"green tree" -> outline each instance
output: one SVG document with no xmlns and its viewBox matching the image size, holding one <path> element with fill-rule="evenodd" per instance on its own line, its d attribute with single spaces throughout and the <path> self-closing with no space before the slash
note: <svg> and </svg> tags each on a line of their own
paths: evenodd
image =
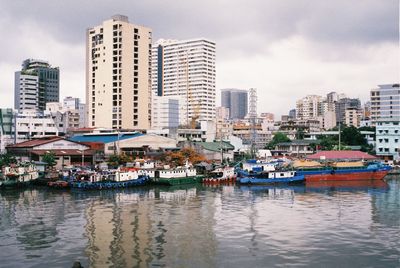
<svg viewBox="0 0 400 268">
<path fill-rule="evenodd" d="M 279 143 L 284 142 L 288 142 L 292 141 L 283 133 L 279 132 L 276 132 L 272 140 L 266 146 L 267 149 L 275 149 L 275 146 Z"/>
<path fill-rule="evenodd" d="M 356 127 L 352 126 L 348 127 L 346 127 L 341 130 L 341 138 L 342 142 L 346 145 L 358 145 L 363 146 L 361 145 L 366 145 L 367 143 L 365 139 L 361 133 Z"/>
<path fill-rule="evenodd" d="M 45 153 L 42 158 L 42 161 L 46 163 L 48 167 L 52 167 L 56 165 L 55 156 L 54 152 L 48 152 L 50 153 Z"/>
<path fill-rule="evenodd" d="M 16 158 L 13 156 L 7 153 L 5 154 L 1 154 L 0 157 L 0 168 L 7 166 L 9 166 L 11 164 L 16 164 L 17 162 Z"/>
</svg>

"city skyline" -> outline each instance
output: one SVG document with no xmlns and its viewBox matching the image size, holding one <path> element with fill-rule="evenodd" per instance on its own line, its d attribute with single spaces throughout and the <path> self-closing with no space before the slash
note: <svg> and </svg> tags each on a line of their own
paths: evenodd
<svg viewBox="0 0 400 268">
<path fill-rule="evenodd" d="M 0 64 L 0 107 L 13 107 L 14 72 L 20 68 L 21 61 L 27 58 L 39 58 L 60 67 L 60 88 L 61 98 L 70 95 L 85 99 L 85 30 L 115 14 L 125 14 L 133 23 L 153 28 L 153 42 L 161 38 L 176 39 L 207 38 L 217 43 L 217 97 L 216 104 L 220 103 L 219 94 L 221 88 L 257 88 L 259 99 L 259 112 L 272 112 L 278 115 L 287 113 L 295 104 L 296 99 L 309 94 L 325 95 L 329 91 L 343 92 L 350 97 L 360 98 L 363 103 L 368 99 L 370 90 L 380 84 L 399 83 L 398 16 L 398 1 L 370 1 L 349 4 L 346 0 L 332 3 L 320 3 L 316 1 L 301 1 L 294 3 L 286 1 L 259 1 L 251 5 L 227 4 L 223 2 L 180 3 L 173 1 L 134 3 L 123 1 L 109 3 L 101 1 L 93 8 L 91 1 L 79 2 L 79 10 L 75 10 L 78 2 L 53 3 L 48 1 L 39 1 L 33 6 L 26 7 L 25 3 L 2 1 L 0 34 L 5 38 L 2 47 L 5 53 Z"/>
</svg>

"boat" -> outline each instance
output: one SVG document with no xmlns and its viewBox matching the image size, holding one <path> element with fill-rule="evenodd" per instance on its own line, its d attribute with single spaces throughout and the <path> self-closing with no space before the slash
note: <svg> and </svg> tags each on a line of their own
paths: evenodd
<svg viewBox="0 0 400 268">
<path fill-rule="evenodd" d="M 297 172 L 293 170 L 288 170 L 290 171 L 275 171 L 259 172 L 251 174 L 248 176 L 244 176 L 240 178 L 239 179 L 239 183 L 242 184 L 278 184 L 300 183 L 304 182 L 305 178 L 305 176 L 303 175 L 297 174 Z"/>
<path fill-rule="evenodd" d="M 236 181 L 236 178 L 235 171 L 234 167 L 220 167 L 210 172 L 209 176 L 207 176 L 203 179 L 203 183 L 206 184 L 210 184 L 212 185 L 226 183 L 232 183 Z"/>
<path fill-rule="evenodd" d="M 201 183 L 204 177 L 203 175 L 197 175 L 196 169 L 185 166 L 186 167 L 179 167 L 171 169 L 160 169 L 154 171 L 154 176 L 152 179 L 152 183 L 160 185 L 169 185 L 171 186 L 183 184 L 188 184 Z"/>
<path fill-rule="evenodd" d="M 135 168 L 122 168 L 115 170 L 107 170 L 100 172 L 94 172 L 89 175 L 87 179 L 79 179 L 76 181 L 70 183 L 71 187 L 74 188 L 86 190 L 114 189 L 119 188 L 126 188 L 136 186 L 145 185 L 150 180 L 149 176 L 145 174 L 139 170 Z"/>
<path fill-rule="evenodd" d="M 64 180 L 59 180 L 55 181 L 51 181 L 47 183 L 49 184 L 47 184 L 50 188 L 61 189 L 65 189 L 70 188 L 70 183 L 68 181 Z"/>
<path fill-rule="evenodd" d="M 348 162 L 336 162 L 330 163 L 325 166 L 321 165 L 311 165 L 297 166 L 296 171 L 300 174 L 305 176 L 306 181 L 336 181 L 359 180 L 381 180 L 387 175 L 391 168 L 390 166 L 375 162 L 368 163 L 366 164 L 360 161 Z"/>
<path fill-rule="evenodd" d="M 39 174 L 37 169 L 35 165 L 28 163 L 30 164 L 21 163 L 20 165 L 16 165 L 4 167 L 2 171 L 2 178 L 0 178 L 0 188 L 8 188 L 21 187 L 26 186 L 33 182 L 39 178 Z"/>
</svg>

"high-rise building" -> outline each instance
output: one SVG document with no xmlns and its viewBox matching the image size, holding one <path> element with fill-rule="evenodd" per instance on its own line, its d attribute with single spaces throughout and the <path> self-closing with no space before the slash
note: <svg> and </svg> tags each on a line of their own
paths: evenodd
<svg viewBox="0 0 400 268">
<path fill-rule="evenodd" d="M 321 96 L 315 95 L 309 95 L 301 99 L 296 102 L 296 117 L 299 119 L 314 119 L 318 117 L 321 113 L 320 111 L 321 107 L 321 103 L 323 99 Z"/>
<path fill-rule="evenodd" d="M 178 128 L 179 124 L 179 99 L 170 97 L 160 96 L 152 96 L 152 129 L 169 129 Z"/>
<path fill-rule="evenodd" d="M 154 46 L 152 52 L 152 73 L 151 77 L 153 94 L 160 96 L 174 97 L 180 97 L 180 125 L 188 125 L 195 120 L 215 120 L 216 79 L 215 60 L 215 50 L 216 46 L 214 42 L 204 39 L 182 40 L 184 41 L 172 40 L 166 40 L 160 39 Z"/>
<path fill-rule="evenodd" d="M 388 119 L 393 118 L 395 119 L 400 118 L 400 84 L 386 84 L 384 85 L 379 85 L 378 88 L 372 89 L 370 93 L 371 102 L 370 104 L 371 114 L 371 118 L 373 122 L 383 118 Z"/>
<path fill-rule="evenodd" d="M 105 21 L 100 25 L 87 29 L 86 79 L 86 95 L 89 127 L 102 127 L 118 129 L 150 129 L 151 111 L 151 96 L 150 73 L 152 33 L 150 28 L 136 25 L 129 23 L 127 16 L 117 15 Z"/>
<path fill-rule="evenodd" d="M 29 110 L 44 111 L 48 102 L 59 102 L 59 67 L 52 67 L 48 62 L 34 59 L 28 59 L 22 62 L 22 70 L 15 73 L 15 109 L 21 112 L 24 110 Z"/>
<path fill-rule="evenodd" d="M 221 106 L 229 109 L 230 117 L 232 119 L 242 119 L 247 115 L 248 111 L 248 91 L 246 90 L 234 89 L 222 89 L 221 92 Z"/>
<path fill-rule="evenodd" d="M 346 119 L 346 110 L 350 109 L 354 109 L 360 110 L 361 108 L 361 103 L 359 99 L 357 98 L 342 98 L 337 102 L 336 103 L 335 107 L 336 119 L 337 123 L 345 123 Z"/>
<path fill-rule="evenodd" d="M 82 128 L 87 126 L 86 121 L 87 123 L 86 111 L 86 107 L 85 103 L 81 103 L 80 99 L 75 97 L 73 97 L 67 96 L 69 97 L 65 97 L 63 101 L 63 108 L 69 110 L 76 110 L 79 114 L 79 128 Z"/>
</svg>

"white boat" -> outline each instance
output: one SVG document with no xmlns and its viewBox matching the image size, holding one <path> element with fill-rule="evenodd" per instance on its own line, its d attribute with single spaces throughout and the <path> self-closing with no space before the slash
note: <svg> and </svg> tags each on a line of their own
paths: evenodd
<svg viewBox="0 0 400 268">
<path fill-rule="evenodd" d="M 22 164 L 18 166 L 14 166 L 4 167 L 2 171 L 3 175 L 3 178 L 0 178 L 0 187 L 16 187 L 26 185 L 39 178 L 39 173 L 35 165 L 31 164 Z"/>
</svg>

